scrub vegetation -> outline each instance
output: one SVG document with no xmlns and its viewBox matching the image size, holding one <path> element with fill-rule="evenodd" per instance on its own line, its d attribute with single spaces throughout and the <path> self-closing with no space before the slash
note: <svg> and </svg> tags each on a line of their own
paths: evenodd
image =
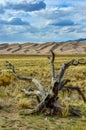
<svg viewBox="0 0 86 130">
<path fill-rule="evenodd" d="M 32 77 L 37 79 L 45 88 L 47 90 L 50 88 L 52 75 L 51 72 L 51 66 L 47 57 L 48 56 L 43 56 L 23 55 L 1 55 L 0 58 L 0 129 L 3 130 L 57 130 L 55 129 L 62 130 L 85 130 L 86 128 L 86 105 L 79 94 L 75 91 L 70 92 L 66 91 L 59 91 L 59 102 L 61 102 L 65 108 L 62 113 L 62 116 L 58 115 L 60 114 L 50 116 L 47 111 L 47 109 L 45 114 L 41 113 L 30 115 L 28 114 L 29 110 L 33 109 L 37 104 L 37 100 L 35 95 L 30 96 L 30 97 L 21 92 L 21 89 L 25 89 L 28 90 L 30 86 L 32 90 L 36 88 L 34 84 L 32 82 L 19 80 L 15 77 L 10 69 L 6 65 L 6 61 L 8 61 L 14 65 L 17 73 L 21 75 L 23 75 L 27 77 Z M 70 66 L 66 71 L 64 75 L 63 79 L 68 79 L 71 81 L 66 84 L 66 86 L 71 86 L 71 85 L 79 87 L 86 97 L 86 65 L 82 64 L 83 65 L 74 66 Z M 54 62 L 55 66 L 55 71 L 56 69 L 57 74 L 62 65 L 63 64 L 75 59 L 86 62 L 86 55 L 57 55 Z M 73 116 L 72 116 L 68 114 L 68 110 L 70 109 L 70 106 L 73 106 L 76 110 L 77 108 L 81 111 L 82 115 L 81 117 Z"/>
</svg>

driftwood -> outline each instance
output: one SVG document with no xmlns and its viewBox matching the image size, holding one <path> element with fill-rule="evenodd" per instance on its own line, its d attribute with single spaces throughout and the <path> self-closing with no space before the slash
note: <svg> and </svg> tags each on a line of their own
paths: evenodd
<svg viewBox="0 0 86 130">
<path fill-rule="evenodd" d="M 85 103 L 86 101 L 86 99 L 84 95 L 80 89 L 79 87 L 73 86 L 65 86 L 67 82 L 71 81 L 67 79 L 63 80 L 62 79 L 66 70 L 71 66 L 76 66 L 80 64 L 86 64 L 86 63 L 81 62 L 78 60 L 72 60 L 62 65 L 61 69 L 60 70 L 56 76 L 54 66 L 55 55 L 53 51 L 51 51 L 52 57 L 48 57 L 49 60 L 51 65 L 52 79 L 50 90 L 47 92 L 44 87 L 44 86 L 41 85 L 38 80 L 31 77 L 26 77 L 18 75 L 16 72 L 14 65 L 13 65 L 7 61 L 6 60 L 6 65 L 11 69 L 13 74 L 14 74 L 17 79 L 22 80 L 31 81 L 35 84 L 39 91 L 33 90 L 31 88 L 28 90 L 22 89 L 21 91 L 25 93 L 28 96 L 32 95 L 36 95 L 37 96 L 38 104 L 36 108 L 30 111 L 30 114 L 38 112 L 43 112 L 46 108 L 50 110 L 50 114 L 52 115 L 53 114 L 60 113 L 58 114 L 62 115 L 62 111 L 64 108 L 60 103 L 59 105 L 58 98 L 60 98 L 58 95 L 59 91 L 64 90 L 76 90 L 81 96 Z M 80 112 L 79 111 L 72 108 L 70 110 L 69 108 L 69 113 L 71 113 L 73 115 L 81 116 Z"/>
</svg>

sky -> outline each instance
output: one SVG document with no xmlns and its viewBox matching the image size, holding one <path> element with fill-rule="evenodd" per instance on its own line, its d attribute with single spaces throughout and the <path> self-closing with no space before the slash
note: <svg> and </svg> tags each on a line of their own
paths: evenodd
<svg viewBox="0 0 86 130">
<path fill-rule="evenodd" d="M 64 41 L 73 40 L 81 38 L 86 38 L 86 0 L 16 0 L 0 0 L 0 43 L 8 42 L 10 43 L 19 42 L 17 43 L 32 42 L 38 43 L 51 42 L 59 42 Z"/>
</svg>

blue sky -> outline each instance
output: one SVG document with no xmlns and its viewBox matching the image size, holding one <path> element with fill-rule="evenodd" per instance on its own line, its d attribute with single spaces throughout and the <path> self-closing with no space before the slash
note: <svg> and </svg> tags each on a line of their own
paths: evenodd
<svg viewBox="0 0 86 130">
<path fill-rule="evenodd" d="M 0 43 L 5 42 L 37 42 L 41 43 L 46 42 L 57 42 L 71 40 L 82 38 L 86 38 L 86 0 L 17 0 L 19 1 L 13 0 L 0 0 Z"/>
</svg>

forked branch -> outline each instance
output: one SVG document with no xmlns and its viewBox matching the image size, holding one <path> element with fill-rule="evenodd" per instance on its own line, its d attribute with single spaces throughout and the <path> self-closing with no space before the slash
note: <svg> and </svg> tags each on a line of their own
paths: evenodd
<svg viewBox="0 0 86 130">
<path fill-rule="evenodd" d="M 81 95 L 85 103 L 86 101 L 86 99 L 84 95 L 80 89 L 81 88 L 79 88 L 75 86 L 65 86 L 67 82 L 71 82 L 70 81 L 69 79 L 62 80 L 63 77 L 66 70 L 67 69 L 71 66 L 71 65 L 76 66 L 80 64 L 86 64 L 86 63 L 82 62 L 78 61 L 80 60 L 75 60 L 75 59 L 68 62 L 62 65 L 62 66 L 58 74 L 56 76 L 55 74 L 55 70 L 54 65 L 55 55 L 53 51 L 52 50 L 50 51 L 52 55 L 50 56 L 52 57 L 48 57 L 49 60 L 51 65 L 52 79 L 52 86 L 48 92 L 46 92 L 44 87 L 41 85 L 37 79 L 30 77 L 25 77 L 21 75 L 21 76 L 17 74 L 15 69 L 14 65 L 13 65 L 7 61 L 6 64 L 11 70 L 12 72 L 15 76 L 17 78 L 21 80 L 32 81 L 36 86 L 39 90 L 40 91 L 33 90 L 35 91 L 29 90 L 28 91 L 24 89 L 20 90 L 25 93 L 28 96 L 32 95 L 36 95 L 38 102 L 39 103 L 35 109 L 31 110 L 29 114 L 31 114 L 39 112 L 43 112 L 46 108 L 49 109 L 51 114 L 53 113 L 54 115 L 56 112 L 60 112 L 61 113 L 64 108 L 58 103 L 59 96 L 58 98 L 59 89 L 60 90 L 65 90 L 65 89 L 69 91 L 72 90 L 76 90 L 79 94 L 80 95 Z M 69 114 L 70 113 L 74 115 L 81 116 L 80 112 L 79 111 L 72 108 L 72 109 L 69 110 Z M 42 98 L 39 97 L 41 96 Z"/>
<path fill-rule="evenodd" d="M 84 61 L 83 63 L 78 60 L 74 60 L 76 59 L 72 60 L 62 65 L 62 66 L 59 72 L 56 77 L 57 82 L 60 83 L 61 83 L 61 81 L 63 77 L 65 72 L 68 68 L 68 67 L 72 66 L 70 65 L 76 66 L 80 64 L 86 64 Z M 59 89 L 61 89 L 60 87 Z"/>
<path fill-rule="evenodd" d="M 10 63 L 7 61 L 6 62 L 6 66 L 10 68 L 8 69 L 11 69 L 13 74 L 16 75 L 14 76 L 20 80 L 32 81 L 40 91 L 42 96 L 45 97 L 46 93 L 45 88 L 40 84 L 38 80 L 34 78 L 21 76 L 17 74 L 15 69 L 14 65 Z"/>
</svg>

